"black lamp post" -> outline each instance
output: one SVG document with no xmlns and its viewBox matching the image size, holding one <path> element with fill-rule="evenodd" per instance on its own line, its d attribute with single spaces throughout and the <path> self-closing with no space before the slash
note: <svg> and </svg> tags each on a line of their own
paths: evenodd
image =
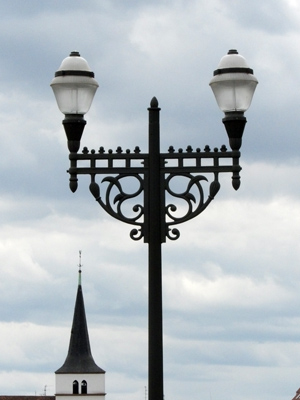
<svg viewBox="0 0 300 400">
<path fill-rule="evenodd" d="M 174 240 L 179 239 L 179 230 L 174 226 L 196 217 L 208 206 L 220 189 L 219 174 L 225 172 L 232 173 L 232 186 L 237 190 L 240 185 L 239 167 L 240 149 L 246 120 L 244 113 L 250 105 L 257 83 L 252 70 L 248 67 L 244 58 L 235 50 L 231 50 L 221 60 L 210 83 L 219 106 L 226 115 L 223 119 L 229 139 L 231 151 L 227 151 L 226 146 L 211 151 L 208 145 L 202 150 L 193 150 L 190 145 L 184 152 L 181 148 L 177 151 L 171 146 L 167 152 L 161 154 L 160 147 L 159 109 L 157 98 L 152 98 L 149 109 L 149 153 L 144 153 L 137 147 L 131 152 L 118 147 L 114 153 L 111 149 L 107 153 L 102 146 L 97 152 L 84 147 L 81 154 L 78 154 L 82 134 L 86 123 L 83 116 L 89 109 L 98 85 L 86 61 L 76 52 L 72 52 L 69 57 L 64 59 L 51 84 L 60 110 L 66 115 L 63 122 L 68 142 L 70 165 L 70 188 L 72 192 L 76 191 L 78 184 L 77 176 L 84 174 L 90 175 L 91 181 L 89 188 L 92 194 L 103 209 L 114 218 L 134 226 L 130 233 L 132 240 L 143 240 L 148 244 L 149 286 L 149 361 L 148 369 L 149 379 L 149 400 L 163 400 L 163 335 L 162 312 L 162 260 L 161 245 L 167 238 Z M 176 204 L 168 203 L 169 198 L 181 199 L 186 207 L 184 214 L 178 216 Z M 132 192 L 125 191 L 123 184 L 127 178 L 135 179 L 139 188 Z M 179 176 L 187 181 L 185 191 L 179 192 L 173 183 Z M 204 173 L 212 177 L 207 197 L 205 196 L 201 181 L 208 181 Z M 95 179 L 98 174 L 103 175 L 104 196 L 100 195 L 100 187 Z M 131 215 L 127 216 L 125 204 L 132 200 L 136 202 L 133 207 Z M 77 166 L 77 161 L 88 162 L 87 166 Z M 227 159 L 232 159 L 232 164 L 224 163 Z"/>
</svg>

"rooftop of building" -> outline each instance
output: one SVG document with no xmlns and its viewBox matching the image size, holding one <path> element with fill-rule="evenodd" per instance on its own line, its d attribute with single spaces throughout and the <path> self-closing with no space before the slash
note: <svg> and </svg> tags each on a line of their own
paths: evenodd
<svg viewBox="0 0 300 400">
<path fill-rule="evenodd" d="M 36 396 L 24 395 L 2 395 L 1 397 L 0 395 L 0 400 L 55 400 L 55 396 L 40 395 Z"/>
</svg>

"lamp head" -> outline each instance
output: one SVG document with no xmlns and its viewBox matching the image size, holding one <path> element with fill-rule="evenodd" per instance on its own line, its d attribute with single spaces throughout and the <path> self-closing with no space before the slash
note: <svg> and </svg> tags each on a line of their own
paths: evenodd
<svg viewBox="0 0 300 400">
<path fill-rule="evenodd" d="M 83 117 L 89 110 L 97 89 L 99 85 L 94 78 L 94 74 L 91 70 L 86 60 L 80 56 L 79 52 L 73 51 L 70 56 L 64 59 L 56 72 L 51 84 L 59 109 L 65 116 L 63 123 L 68 140 L 68 144 L 70 152 L 77 152 L 80 145 L 80 141 L 86 122 Z"/>
<path fill-rule="evenodd" d="M 230 50 L 220 61 L 218 67 L 214 72 L 214 77 L 210 80 L 210 85 L 212 89 L 219 107 L 225 114 L 225 118 L 223 119 L 230 141 L 231 148 L 234 150 L 239 150 L 246 121 L 243 113 L 249 108 L 258 82 L 256 78 L 253 74 L 253 70 L 249 67 L 244 57 L 238 54 L 237 50 Z"/>
</svg>

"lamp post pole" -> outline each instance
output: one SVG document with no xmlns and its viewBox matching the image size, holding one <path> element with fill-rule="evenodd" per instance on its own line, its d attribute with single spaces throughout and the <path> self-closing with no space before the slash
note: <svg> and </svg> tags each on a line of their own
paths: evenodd
<svg viewBox="0 0 300 400">
<path fill-rule="evenodd" d="M 70 189 L 75 192 L 78 185 L 78 175 L 90 175 L 91 181 L 89 187 L 91 193 L 102 208 L 114 218 L 134 226 L 129 235 L 134 240 L 143 239 L 148 245 L 149 300 L 148 307 L 148 386 L 149 400 L 163 400 L 164 395 L 163 382 L 163 328 L 162 305 L 162 244 L 166 239 L 175 240 L 179 238 L 179 230 L 174 226 L 185 222 L 195 217 L 205 210 L 220 189 L 219 173 L 232 173 L 232 185 L 236 190 L 240 187 L 239 164 L 241 142 L 246 120 L 243 113 L 250 105 L 257 82 L 252 70 L 248 68 L 244 59 L 233 49 L 221 61 L 210 84 L 220 107 L 225 113 L 224 123 L 229 139 L 231 152 L 224 146 L 211 150 L 207 145 L 202 151 L 198 148 L 194 151 L 190 145 L 184 152 L 181 148 L 176 152 L 172 145 L 166 153 L 160 153 L 160 128 L 159 119 L 160 109 L 156 98 L 152 98 L 149 109 L 149 146 L 148 153 L 143 153 L 137 146 L 132 153 L 129 149 L 124 152 L 119 146 L 115 153 L 110 149 L 107 153 L 102 146 L 97 152 L 84 147 L 80 155 L 78 152 L 85 123 L 83 116 L 88 110 L 98 85 L 86 62 L 77 52 L 73 52 L 63 62 L 51 84 L 60 110 L 66 115 L 63 122 L 68 142 L 70 165 Z M 132 192 L 125 191 L 123 183 L 127 178 L 136 180 L 139 188 Z M 186 210 L 178 216 L 177 205 L 168 202 L 170 198 L 179 199 L 184 202 Z M 185 180 L 184 190 L 178 192 L 177 185 L 171 185 L 177 178 Z M 212 178 L 206 195 L 202 183 L 208 182 L 206 175 Z M 133 205 L 132 212 L 129 216 L 124 206 L 128 202 Z M 100 185 L 95 181 L 98 175 L 104 176 Z M 232 159 L 231 165 L 222 161 Z M 104 188 L 104 195 L 101 194 L 100 186 Z M 79 167 L 77 161 L 85 164 Z"/>
<path fill-rule="evenodd" d="M 147 202 L 149 202 L 149 207 L 145 214 L 145 221 L 147 221 L 149 232 L 148 255 L 149 259 L 148 264 L 149 283 L 148 324 L 148 352 L 149 356 L 148 363 L 148 373 L 149 399 L 163 399 L 163 333 L 162 300 L 162 254 L 161 243 L 162 233 L 161 229 L 162 225 L 162 211 L 161 198 L 162 192 L 161 188 L 160 159 L 160 144 L 159 109 L 156 99 L 153 99 L 150 105 L 149 112 L 149 194 Z"/>
</svg>

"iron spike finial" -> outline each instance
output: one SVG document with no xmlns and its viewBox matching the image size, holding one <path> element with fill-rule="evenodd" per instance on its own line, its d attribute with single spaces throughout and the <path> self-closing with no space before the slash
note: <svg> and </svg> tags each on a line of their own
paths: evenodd
<svg viewBox="0 0 300 400">
<path fill-rule="evenodd" d="M 150 107 L 153 108 L 158 108 L 159 103 L 158 102 L 157 98 L 154 96 L 151 101 L 150 103 Z"/>
</svg>

